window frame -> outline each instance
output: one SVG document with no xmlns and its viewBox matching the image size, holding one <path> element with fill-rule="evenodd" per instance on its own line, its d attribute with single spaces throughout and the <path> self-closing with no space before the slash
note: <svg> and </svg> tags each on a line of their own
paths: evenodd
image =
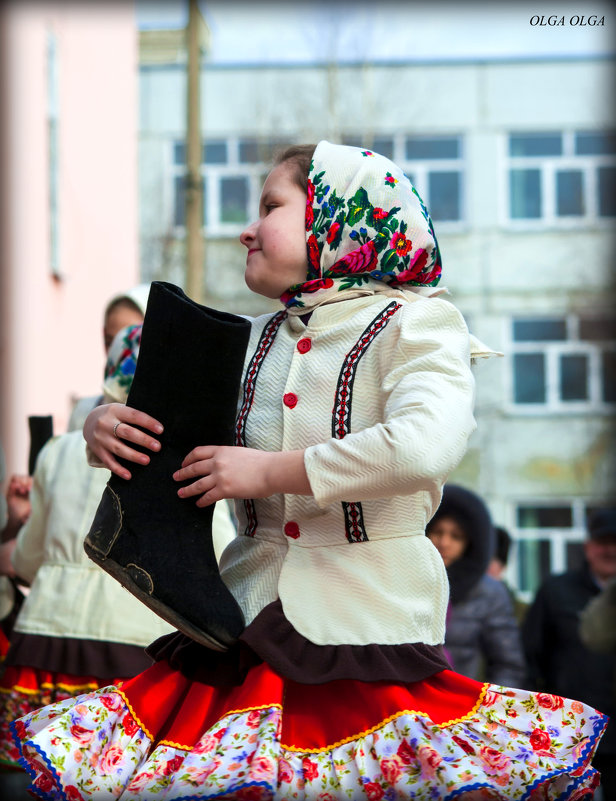
<svg viewBox="0 0 616 801">
<path fill-rule="evenodd" d="M 204 209 L 204 234 L 213 238 L 236 238 L 248 224 L 258 217 L 258 205 L 262 186 L 270 167 L 270 162 L 240 162 L 240 141 L 258 138 L 247 134 L 241 135 L 211 137 L 215 141 L 225 141 L 227 145 L 227 163 L 201 163 L 201 175 L 205 180 Z M 429 178 L 431 173 L 455 172 L 459 174 L 460 188 L 459 202 L 460 208 L 460 220 L 434 220 L 438 234 L 459 233 L 467 228 L 468 191 L 465 166 L 465 143 L 463 134 L 457 131 L 425 134 L 403 132 L 391 133 L 374 133 L 375 138 L 391 139 L 393 144 L 393 160 L 404 172 L 413 174 L 416 188 L 430 211 Z M 239 177 L 248 178 L 248 218 L 246 223 L 225 223 L 221 221 L 221 179 Z M 409 137 L 432 139 L 450 138 L 458 140 L 459 156 L 454 159 L 426 159 L 411 161 L 406 158 L 406 142 Z M 175 216 L 176 191 L 175 179 L 186 174 L 185 164 L 176 163 L 174 156 L 175 145 L 184 143 L 182 139 L 175 137 L 169 139 L 166 156 L 168 197 L 166 203 L 166 212 L 173 236 L 178 239 L 185 238 L 185 226 L 176 223 Z M 295 137 L 289 137 L 289 144 L 293 143 Z M 348 133 L 355 139 L 355 134 Z"/>
<path fill-rule="evenodd" d="M 587 540 L 587 519 L 588 509 L 599 507 L 606 504 L 589 498 L 568 496 L 560 498 L 528 498 L 511 500 L 509 507 L 509 525 L 507 529 L 514 542 L 511 557 L 508 561 L 506 574 L 521 601 L 529 603 L 533 600 L 537 589 L 547 576 L 541 577 L 536 589 L 522 589 L 520 581 L 520 545 L 521 541 L 537 542 L 546 541 L 550 543 L 550 569 L 548 575 L 563 573 L 572 568 L 567 564 L 567 544 L 581 544 Z M 528 506 L 539 508 L 559 506 L 572 508 L 572 527 L 518 527 L 518 508 Z"/>
<path fill-rule="evenodd" d="M 616 167 L 616 154 L 576 154 L 575 149 L 576 135 L 588 133 L 615 135 L 612 129 L 587 130 L 583 129 L 533 130 L 506 130 L 499 142 L 500 158 L 503 168 L 503 178 L 500 196 L 500 216 L 502 226 L 511 231 L 542 231 L 548 229 L 579 229 L 591 227 L 610 227 L 614 225 L 615 216 L 603 216 L 599 214 L 599 186 L 598 171 L 600 167 Z M 511 174 L 514 169 L 536 169 L 540 172 L 541 214 L 538 218 L 512 218 L 511 213 Z M 557 173 L 570 170 L 582 173 L 583 202 L 586 206 L 582 215 L 557 215 Z M 563 149 L 560 155 L 538 156 L 512 156 L 509 152 L 510 136 L 532 134 L 560 133 Z"/>
<path fill-rule="evenodd" d="M 506 364 L 505 377 L 505 409 L 508 414 L 518 416 L 560 416 L 570 414 L 588 414 L 613 415 L 616 411 L 616 403 L 603 401 L 602 354 L 606 351 L 616 352 L 616 340 L 583 340 L 579 338 L 580 319 L 604 319 L 609 314 L 544 314 L 538 312 L 534 314 L 514 314 L 503 320 Z M 515 403 L 515 381 L 514 356 L 523 353 L 542 353 L 545 357 L 545 381 L 546 403 Z M 588 357 L 588 369 L 587 378 L 588 400 L 563 400 L 560 396 L 560 378 L 559 357 L 571 355 L 584 355 Z M 537 340 L 531 341 L 518 341 L 513 338 L 513 321 L 526 319 L 566 320 L 566 339 L 554 341 Z"/>
</svg>

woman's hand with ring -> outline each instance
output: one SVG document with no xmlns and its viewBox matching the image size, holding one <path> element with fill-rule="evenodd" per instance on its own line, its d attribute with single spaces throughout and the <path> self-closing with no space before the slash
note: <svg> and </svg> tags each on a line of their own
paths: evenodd
<svg viewBox="0 0 616 801">
<path fill-rule="evenodd" d="M 100 462 L 121 478 L 130 479 L 132 474 L 117 461 L 117 457 L 142 465 L 148 464 L 150 460 L 149 456 L 133 448 L 131 443 L 155 452 L 159 451 L 161 446 L 159 441 L 141 429 L 142 428 L 155 434 L 161 434 L 163 430 L 162 424 L 150 416 L 136 409 L 117 403 L 111 403 L 97 407 L 88 416 L 84 425 L 83 434 L 90 449 Z"/>
</svg>

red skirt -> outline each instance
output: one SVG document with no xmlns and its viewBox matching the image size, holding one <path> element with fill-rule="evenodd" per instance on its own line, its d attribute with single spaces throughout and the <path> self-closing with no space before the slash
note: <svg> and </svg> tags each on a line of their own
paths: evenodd
<svg viewBox="0 0 616 801">
<path fill-rule="evenodd" d="M 576 701 L 480 683 L 446 670 L 412 684 L 342 680 L 316 685 L 301 684 L 279 676 L 265 663 L 253 667 L 239 687 L 217 688 L 189 679 L 163 661 L 119 687 L 110 686 L 30 713 L 11 726 L 38 796 L 70 800 L 110 798 L 134 801 L 146 799 L 292 799 L 396 801 L 400 799 L 499 799 L 503 801 L 591 798 L 600 777 L 589 764 L 607 721 L 604 715 Z"/>
</svg>

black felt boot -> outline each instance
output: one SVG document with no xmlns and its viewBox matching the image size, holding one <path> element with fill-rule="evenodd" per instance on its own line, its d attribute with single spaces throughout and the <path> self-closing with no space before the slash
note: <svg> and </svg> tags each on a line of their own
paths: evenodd
<svg viewBox="0 0 616 801">
<path fill-rule="evenodd" d="M 30 436 L 30 446 L 28 464 L 28 472 L 31 477 L 34 473 L 37 457 L 42 448 L 53 435 L 53 420 L 52 416 L 29 416 L 28 421 Z"/>
<path fill-rule="evenodd" d="M 245 626 L 242 611 L 220 577 L 212 541 L 213 506 L 198 509 L 195 498 L 181 499 L 176 495 L 180 485 L 171 478 L 187 454 L 198 445 L 233 445 L 239 387 L 251 324 L 243 318 L 201 306 L 188 298 L 177 286 L 157 281 L 151 285 L 135 375 L 126 404 L 152 415 L 164 425 L 159 453 L 148 452 L 150 463 L 144 466 L 124 462 L 133 475 L 128 482 L 112 474 L 84 544 L 86 554 L 156 613 L 196 641 L 221 651 L 233 644 Z"/>
</svg>

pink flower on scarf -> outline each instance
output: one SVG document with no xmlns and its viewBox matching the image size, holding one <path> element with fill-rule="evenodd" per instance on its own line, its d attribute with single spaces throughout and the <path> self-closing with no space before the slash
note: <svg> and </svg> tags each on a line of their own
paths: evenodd
<svg viewBox="0 0 616 801">
<path fill-rule="evenodd" d="M 378 258 L 373 242 L 369 241 L 357 249 L 349 253 L 339 260 L 328 270 L 328 274 L 335 275 L 341 275 L 370 272 L 370 271 L 376 269 Z"/>
<path fill-rule="evenodd" d="M 411 261 L 409 267 L 399 273 L 395 278 L 395 284 L 402 284 L 411 281 L 418 281 L 421 272 L 427 263 L 429 255 L 425 249 L 419 249 Z M 427 283 L 424 278 L 421 283 Z"/>
</svg>

